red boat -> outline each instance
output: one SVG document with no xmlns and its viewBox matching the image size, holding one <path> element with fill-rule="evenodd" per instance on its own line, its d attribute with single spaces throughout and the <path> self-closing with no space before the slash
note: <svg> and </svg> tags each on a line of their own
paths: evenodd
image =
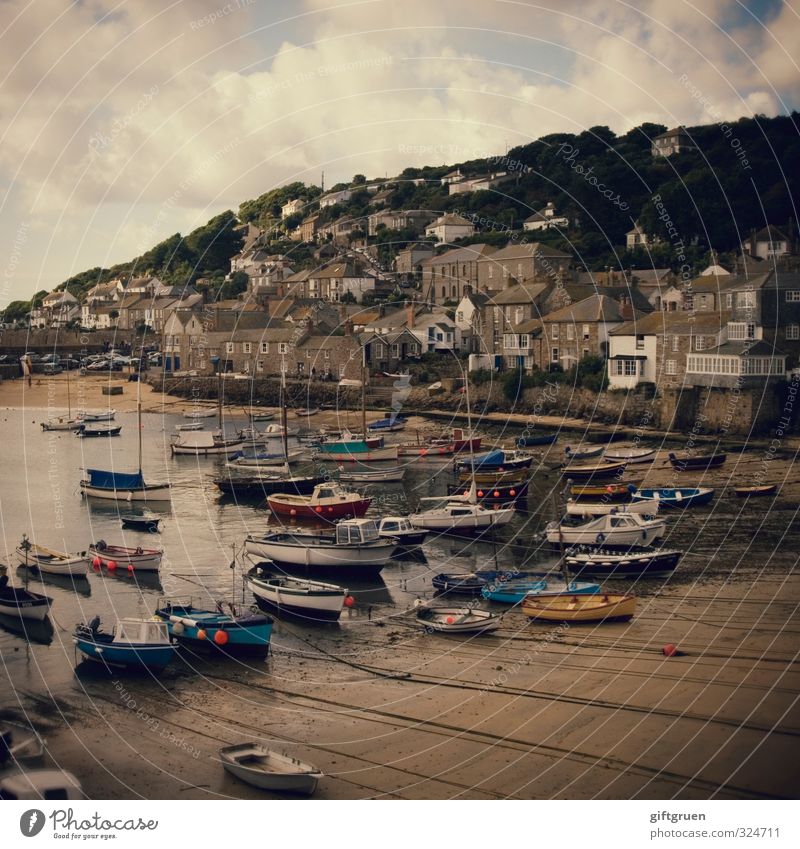
<svg viewBox="0 0 800 849">
<path fill-rule="evenodd" d="M 295 518 L 306 518 L 323 519 L 332 521 L 344 518 L 360 517 L 365 514 L 371 502 L 371 498 L 363 497 L 359 493 L 348 491 L 336 483 L 317 484 L 311 496 L 307 496 L 285 493 L 280 493 L 268 496 L 267 501 L 269 507 L 275 514 Z"/>
<path fill-rule="evenodd" d="M 430 444 L 434 446 L 448 445 L 452 447 L 453 453 L 458 453 L 464 451 L 471 451 L 476 452 L 480 450 L 482 441 L 482 437 L 477 437 L 473 434 L 471 438 L 466 430 L 462 428 L 453 428 L 451 432 L 442 437 L 438 438 L 432 439 Z"/>
<path fill-rule="evenodd" d="M 456 449 L 452 443 L 436 445 L 432 444 L 425 445 L 412 443 L 398 445 L 398 452 L 399 456 L 425 457 L 434 457 L 449 456 L 455 453 Z"/>
</svg>

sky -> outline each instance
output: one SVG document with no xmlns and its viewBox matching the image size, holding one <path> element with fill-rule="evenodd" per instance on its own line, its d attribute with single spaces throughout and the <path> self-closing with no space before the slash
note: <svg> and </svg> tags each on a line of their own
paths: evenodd
<svg viewBox="0 0 800 849">
<path fill-rule="evenodd" d="M 77 272 L 131 259 L 174 232 L 184 233 L 245 200 L 295 180 L 332 185 L 361 172 L 369 177 L 393 176 L 409 165 L 437 165 L 497 154 L 551 132 L 576 132 L 600 124 L 622 133 L 645 121 L 691 125 L 760 114 L 786 114 L 800 105 L 800 0 L 697 0 L 695 4 L 681 0 L 355 0 L 0 0 L 0 306 L 55 286 Z"/>
</svg>

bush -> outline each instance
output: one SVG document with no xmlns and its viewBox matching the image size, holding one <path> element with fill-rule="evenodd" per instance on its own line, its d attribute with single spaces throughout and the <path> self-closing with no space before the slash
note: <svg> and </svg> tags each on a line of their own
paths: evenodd
<svg viewBox="0 0 800 849">
<path fill-rule="evenodd" d="M 478 386 L 491 381 L 492 379 L 493 372 L 482 368 L 469 373 L 469 379 L 473 385 Z"/>
</svg>

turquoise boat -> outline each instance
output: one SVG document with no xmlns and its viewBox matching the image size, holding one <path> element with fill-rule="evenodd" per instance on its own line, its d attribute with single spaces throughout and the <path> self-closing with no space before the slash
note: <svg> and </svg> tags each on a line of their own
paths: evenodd
<svg viewBox="0 0 800 849">
<path fill-rule="evenodd" d="M 162 622 L 132 617 L 121 619 L 112 633 L 106 633 L 100 630 L 100 617 L 95 617 L 89 624 L 78 624 L 74 633 L 74 642 L 78 649 L 87 659 L 100 662 L 108 669 L 113 668 L 133 669 L 159 671 L 165 668 L 174 657 L 177 647 L 171 643 L 168 630 Z"/>
<path fill-rule="evenodd" d="M 216 610 L 204 610 L 195 606 L 190 602 L 180 602 L 167 600 L 160 603 L 154 614 L 168 625 L 170 636 L 194 645 L 214 647 L 227 652 L 247 652 L 267 654 L 273 626 L 272 618 L 261 613 L 248 610 L 239 616 L 229 604 L 230 613 L 223 612 L 221 602 Z"/>
<path fill-rule="evenodd" d="M 506 604 L 519 604 L 527 595 L 534 595 L 538 597 L 551 597 L 564 595 L 593 594 L 600 592 L 600 584 L 571 581 L 568 586 L 561 580 L 557 579 L 549 580 L 545 578 L 538 580 L 514 580 L 502 583 L 492 583 L 482 587 L 481 594 L 488 600 Z"/>
</svg>

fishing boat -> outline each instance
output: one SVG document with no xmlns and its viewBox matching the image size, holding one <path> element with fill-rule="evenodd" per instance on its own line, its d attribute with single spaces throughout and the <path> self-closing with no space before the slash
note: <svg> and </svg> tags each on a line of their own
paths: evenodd
<svg viewBox="0 0 800 849">
<path fill-rule="evenodd" d="M 0 614 L 16 618 L 38 621 L 44 620 L 47 615 L 52 604 L 52 598 L 41 594 L 31 592 L 26 589 L 13 587 L 10 583 L 7 575 L 0 575 Z"/>
<path fill-rule="evenodd" d="M 315 792 L 319 780 L 324 774 L 314 766 L 267 749 L 258 743 L 246 743 L 222 748 L 219 751 L 221 761 L 225 769 L 240 780 L 264 790 L 310 795 Z"/>
<path fill-rule="evenodd" d="M 252 409 L 247 412 L 248 417 L 251 422 L 266 422 L 274 420 L 276 417 L 276 413 L 271 411 L 265 411 Z"/>
<path fill-rule="evenodd" d="M 75 431 L 80 430 L 83 426 L 83 421 L 76 419 L 72 419 L 69 417 L 59 417 L 41 423 L 41 427 L 43 431 Z"/>
<path fill-rule="evenodd" d="M 497 629 L 501 623 L 501 617 L 491 612 L 470 607 L 450 607 L 428 606 L 422 604 L 417 609 L 417 621 L 428 630 L 440 633 L 485 633 Z"/>
<path fill-rule="evenodd" d="M 402 481 L 405 474 L 405 469 L 399 468 L 395 468 L 377 471 L 347 471 L 342 467 L 340 467 L 339 480 L 352 483 L 378 483 L 397 482 Z"/>
<path fill-rule="evenodd" d="M 170 443 L 172 455 L 210 456 L 217 455 L 229 456 L 241 451 L 243 447 L 243 442 L 239 437 L 227 438 L 219 434 L 206 431 L 193 431 L 191 432 L 181 432 L 172 438 Z"/>
<path fill-rule="evenodd" d="M 260 565 L 256 565 L 246 573 L 245 582 L 259 604 L 275 610 L 312 620 L 334 621 L 338 620 L 348 597 L 348 590 L 337 585 L 278 573 Z"/>
<path fill-rule="evenodd" d="M 146 484 L 142 472 L 142 438 L 141 401 L 137 401 L 138 435 L 138 472 L 130 473 L 93 469 L 85 469 L 88 477 L 81 480 L 79 486 L 84 495 L 91 497 L 121 501 L 170 501 L 171 483 Z"/>
<path fill-rule="evenodd" d="M 600 446 L 592 448 L 585 448 L 581 446 L 576 447 L 570 446 L 566 446 L 564 452 L 567 462 L 571 462 L 575 460 L 581 460 L 592 459 L 603 454 L 604 447 Z"/>
<path fill-rule="evenodd" d="M 163 557 L 163 549 L 147 549 L 140 547 L 134 548 L 109 544 L 103 540 L 99 540 L 88 547 L 88 551 L 93 566 L 99 569 L 112 563 L 118 567 L 132 571 L 158 571 Z"/>
<path fill-rule="evenodd" d="M 311 475 L 292 476 L 283 472 L 262 472 L 257 475 L 240 476 L 236 475 L 231 475 L 221 478 L 214 479 L 214 483 L 224 494 L 244 498 L 263 498 L 276 493 L 289 493 L 293 495 L 311 495 L 315 487 L 325 482 L 323 477 Z"/>
<path fill-rule="evenodd" d="M 727 458 L 726 454 L 697 455 L 680 457 L 671 451 L 668 456 L 671 464 L 675 470 L 683 472 L 688 470 L 697 471 L 718 467 L 724 464 Z"/>
<path fill-rule="evenodd" d="M 455 454 L 456 450 L 453 443 L 438 445 L 411 443 L 405 443 L 397 446 L 399 457 L 406 457 L 430 458 L 445 457 L 449 457 Z"/>
<path fill-rule="evenodd" d="M 287 463 L 294 464 L 309 459 L 309 455 L 303 449 L 289 449 L 288 454 L 280 453 L 271 453 L 259 450 L 241 451 L 230 456 L 228 466 L 238 468 L 266 468 L 278 466 L 282 466 Z"/>
<path fill-rule="evenodd" d="M 520 448 L 551 445 L 557 441 L 559 435 L 556 431 L 555 433 L 535 434 L 519 436 L 516 440 L 516 445 Z"/>
<path fill-rule="evenodd" d="M 299 533 L 291 531 L 271 532 L 259 537 L 248 535 L 245 540 L 245 551 L 263 561 L 273 561 L 289 565 L 358 572 L 379 572 L 388 562 L 396 545 L 395 541 L 379 537 L 376 523 L 370 519 L 349 519 L 336 524 L 334 534 L 324 531 Z"/>
<path fill-rule="evenodd" d="M 553 622 L 584 623 L 606 621 L 626 621 L 631 619 L 635 612 L 636 598 L 632 595 L 600 593 L 596 594 L 546 597 L 542 598 L 534 594 L 527 596 L 522 602 L 521 608 L 523 613 L 532 619 Z"/>
<path fill-rule="evenodd" d="M 264 654 L 268 653 L 273 624 L 271 618 L 253 610 L 248 610 L 240 613 L 232 603 L 218 601 L 216 609 L 210 610 L 194 605 L 192 601 L 161 599 L 154 614 L 168 626 L 170 636 L 195 646 L 212 647 L 229 652 L 246 652 Z M 227 605 L 228 613 L 223 609 Z"/>
<path fill-rule="evenodd" d="M 414 527 L 435 531 L 452 532 L 468 532 L 506 525 L 513 519 L 515 512 L 514 506 L 504 506 L 496 505 L 491 509 L 479 504 L 461 500 L 446 502 L 441 506 L 410 515 L 409 520 Z"/>
<path fill-rule="evenodd" d="M 299 408 L 294 410 L 295 415 L 299 417 L 310 417 L 315 415 L 319 413 L 319 407 L 311 407 L 309 408 Z"/>
<path fill-rule="evenodd" d="M 575 500 L 569 499 L 566 504 L 566 511 L 568 515 L 590 516 L 597 516 L 615 513 L 638 513 L 644 515 L 657 515 L 661 501 L 654 499 L 643 498 L 627 504 L 622 504 L 611 501 L 606 502 L 598 501 Z"/>
<path fill-rule="evenodd" d="M 479 595 L 488 582 L 487 578 L 477 573 L 439 573 L 432 578 L 432 586 L 439 592 L 444 594 Z"/>
<path fill-rule="evenodd" d="M 82 425 L 76 432 L 76 436 L 83 437 L 111 437 L 120 435 L 122 427 L 121 425 L 105 425 L 100 424 L 96 425 Z"/>
<path fill-rule="evenodd" d="M 627 464 L 624 462 L 608 463 L 604 462 L 603 463 L 580 465 L 569 464 L 561 468 L 561 475 L 572 480 L 594 480 L 617 476 L 621 476 L 624 472 Z"/>
<path fill-rule="evenodd" d="M 208 408 L 210 409 L 200 409 L 187 412 L 184 412 L 183 417 L 191 420 L 210 418 L 216 417 L 217 413 L 214 409 Z"/>
<path fill-rule="evenodd" d="M 166 623 L 149 618 L 131 617 L 120 619 L 111 635 L 100 630 L 100 617 L 96 616 L 91 622 L 78 625 L 73 635 L 75 644 L 80 652 L 88 659 L 101 662 L 108 667 L 139 668 L 158 671 L 166 667 L 175 655 L 176 647 L 171 641 Z"/>
<path fill-rule="evenodd" d="M 79 781 L 71 772 L 59 769 L 15 769 L 0 776 L 0 800 L 12 800 L 16 801 L 31 800 L 37 802 L 44 800 L 82 800 L 86 798 Z"/>
<path fill-rule="evenodd" d="M 454 453 L 469 452 L 475 453 L 480 450 L 482 443 L 482 437 L 475 434 L 470 426 L 466 429 L 459 427 L 454 427 L 440 435 L 431 438 L 430 443 L 433 447 L 442 445 L 447 446 L 452 446 Z"/>
<path fill-rule="evenodd" d="M 636 492 L 636 487 L 630 484 L 605 484 L 593 485 L 571 484 L 569 492 L 572 498 L 577 499 L 596 499 L 600 498 L 606 501 L 610 500 L 615 501 L 622 501 L 630 499 L 632 492 Z"/>
<path fill-rule="evenodd" d="M 310 496 L 295 495 L 284 492 L 272 494 L 267 497 L 267 504 L 276 515 L 304 518 L 323 518 L 332 522 L 338 519 L 364 516 L 372 499 L 355 492 L 346 490 L 337 483 L 332 482 L 317 485 Z"/>
<path fill-rule="evenodd" d="M 85 411 L 77 413 L 77 418 L 85 423 L 90 422 L 108 422 L 114 420 L 117 411 L 114 409 L 110 409 L 105 411 Z"/>
<path fill-rule="evenodd" d="M 657 449 L 623 449 L 618 447 L 614 449 L 607 449 L 603 455 L 605 460 L 613 462 L 624 462 L 628 464 L 641 464 L 651 462 L 655 460 L 657 453 Z"/>
<path fill-rule="evenodd" d="M 482 472 L 494 471 L 501 473 L 512 470 L 529 469 L 532 463 L 532 456 L 516 450 L 497 449 L 467 460 L 459 462 L 459 470 Z"/>
<path fill-rule="evenodd" d="M 777 485 L 770 485 L 735 487 L 734 490 L 736 496 L 740 498 L 757 497 L 769 496 L 777 493 Z"/>
<path fill-rule="evenodd" d="M 582 552 L 569 555 L 564 560 L 570 573 L 595 578 L 622 578 L 667 577 L 673 573 L 683 555 L 681 551 L 656 549 L 629 550 L 624 553 L 601 550 Z"/>
<path fill-rule="evenodd" d="M 495 482 L 480 486 L 476 492 L 477 497 L 480 502 L 501 502 L 505 503 L 520 499 L 528 495 L 529 480 L 523 480 L 517 483 L 499 483 Z M 448 493 L 454 496 L 459 495 L 468 496 L 468 491 L 461 485 L 452 485 L 448 486 Z"/>
<path fill-rule="evenodd" d="M 428 535 L 428 531 L 419 529 L 413 526 L 408 517 L 391 516 L 381 518 L 378 533 L 381 538 L 392 540 L 399 546 L 407 547 L 420 546 Z"/>
<path fill-rule="evenodd" d="M 545 528 L 546 538 L 549 543 L 559 545 L 589 545 L 613 547 L 623 547 L 632 545 L 647 546 L 664 536 L 666 525 L 665 519 L 651 519 L 635 513 L 598 516 L 584 520 L 580 517 L 566 516 L 560 521 L 550 522 Z"/>
<path fill-rule="evenodd" d="M 324 451 L 324 455 L 319 458 L 339 462 L 350 462 L 363 464 L 373 462 L 397 461 L 399 456 L 398 451 L 398 446 L 387 446 L 378 448 L 367 448 L 366 450 L 353 453 L 348 450 L 338 451 L 328 450 Z M 321 448 L 325 449 L 324 443 Z"/>
<path fill-rule="evenodd" d="M 405 418 L 399 416 L 381 419 L 368 423 L 367 426 L 368 431 L 391 432 L 395 432 L 403 430 L 406 426 L 407 422 Z"/>
<path fill-rule="evenodd" d="M 59 576 L 86 576 L 89 564 L 86 552 L 72 554 L 56 551 L 34 543 L 23 536 L 22 541 L 16 550 L 16 555 L 21 565 L 31 569 L 36 569 L 42 573 Z"/>
<path fill-rule="evenodd" d="M 204 430 L 204 424 L 198 420 L 194 422 L 177 424 L 174 428 L 176 432 L 188 432 L 199 431 Z"/>
<path fill-rule="evenodd" d="M 693 507 L 707 504 L 711 502 L 715 493 L 714 489 L 701 487 L 693 488 L 671 488 L 653 488 L 637 489 L 632 495 L 633 502 L 644 501 L 657 501 L 662 507 L 680 508 Z"/>
<path fill-rule="evenodd" d="M 531 473 L 529 468 L 522 468 L 511 471 L 495 472 L 472 473 L 468 470 L 459 473 L 459 480 L 463 483 L 471 483 L 473 479 L 477 484 L 487 488 L 492 487 L 496 488 L 506 486 L 510 487 L 515 484 L 519 485 L 526 482 L 529 478 Z"/>
<path fill-rule="evenodd" d="M 504 604 L 516 605 L 522 602 L 524 598 L 533 595 L 544 598 L 566 595 L 583 595 L 599 593 L 601 589 L 597 583 L 559 580 L 555 579 L 539 578 L 537 579 L 516 579 L 501 583 L 493 583 L 485 586 L 480 590 L 483 597 L 491 601 Z"/>
<path fill-rule="evenodd" d="M 160 518 L 151 514 L 118 514 L 122 527 L 142 532 L 155 533 L 159 531 Z"/>
</svg>

